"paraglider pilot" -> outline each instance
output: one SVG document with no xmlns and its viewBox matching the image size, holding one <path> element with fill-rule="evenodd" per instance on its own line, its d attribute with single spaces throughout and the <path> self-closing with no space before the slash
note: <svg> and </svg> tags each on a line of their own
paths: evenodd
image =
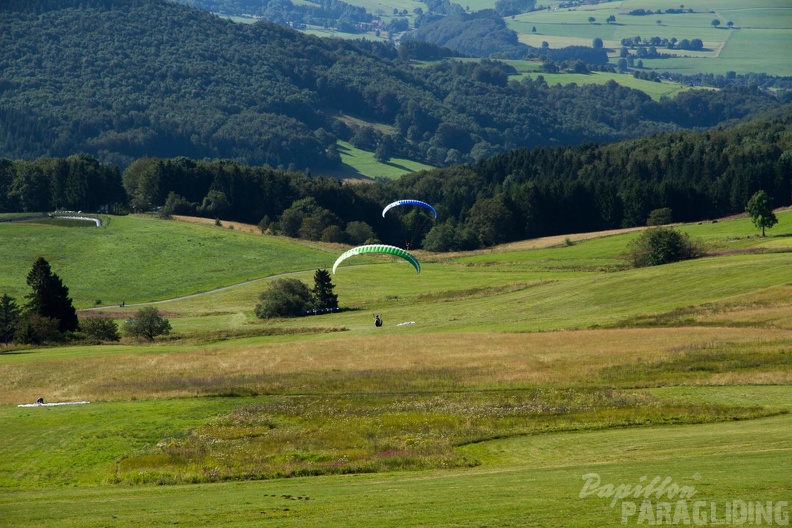
<svg viewBox="0 0 792 528">
<path fill-rule="evenodd" d="M 380 318 L 379 314 L 376 314 L 374 317 L 374 323 L 376 327 L 381 327 L 383 323 L 381 318 Z"/>
</svg>

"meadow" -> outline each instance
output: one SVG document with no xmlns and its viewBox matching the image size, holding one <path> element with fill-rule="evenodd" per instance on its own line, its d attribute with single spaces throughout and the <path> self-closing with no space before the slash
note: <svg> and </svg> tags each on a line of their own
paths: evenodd
<svg viewBox="0 0 792 528">
<path fill-rule="evenodd" d="M 342 163 L 341 168 L 331 171 L 324 171 L 328 175 L 346 180 L 396 179 L 405 174 L 432 168 L 431 166 L 403 158 L 394 157 L 385 162 L 378 161 L 372 152 L 361 150 L 344 141 L 338 141 L 338 148 Z M 385 126 L 375 123 L 354 119 L 354 124 L 360 126 L 370 126 L 376 128 Z"/>
<path fill-rule="evenodd" d="M 658 82 L 636 78 L 628 74 L 605 72 L 591 72 L 587 74 L 563 73 L 547 73 L 540 70 L 541 64 L 530 61 L 504 61 L 517 68 L 517 74 L 510 78 L 520 81 L 525 78 L 536 79 L 541 76 L 551 86 L 556 84 L 565 85 L 573 83 L 578 85 L 591 84 L 602 85 L 613 81 L 623 86 L 642 91 L 658 102 L 662 97 L 674 98 L 678 93 L 691 89 L 691 87 L 679 83 L 668 81 Z"/>
<path fill-rule="evenodd" d="M 659 59 L 643 59 L 644 67 L 653 70 L 687 74 L 704 73 L 725 74 L 730 71 L 742 74 L 754 72 L 780 76 L 792 76 L 792 64 L 789 60 L 787 51 L 792 43 L 792 6 L 779 0 L 730 0 L 714 4 L 702 1 L 684 3 L 685 9 L 694 9 L 693 13 L 670 14 L 666 13 L 641 16 L 633 16 L 626 14 L 635 9 L 656 10 L 678 9 L 680 4 L 668 1 L 649 2 L 634 0 L 568 8 L 551 7 L 551 9 L 526 13 L 507 19 L 508 26 L 518 33 L 520 41 L 536 47 L 546 42 L 553 48 L 575 45 L 591 46 L 593 38 L 601 38 L 612 62 L 617 62 L 621 39 L 639 36 L 645 39 L 656 36 L 669 39 L 702 39 L 705 48 L 697 53 L 680 50 L 658 50 L 677 56 Z M 616 16 L 616 23 L 606 23 L 609 16 Z M 716 19 L 721 22 L 717 28 L 710 23 Z M 728 22 L 734 25 L 729 29 Z"/>
<path fill-rule="evenodd" d="M 423 272 L 388 257 L 356 257 L 345 262 L 333 277 L 343 312 L 312 317 L 263 321 L 252 316 L 257 297 L 271 278 L 285 273 L 311 284 L 314 269 L 329 266 L 344 248 L 264 236 L 250 226 L 160 220 L 141 216 L 113 217 L 106 228 L 83 228 L 28 224 L 0 224 L 5 251 L 0 258 L 0 290 L 25 296 L 24 275 L 36 256 L 43 254 L 73 293 L 82 318 L 104 312 L 120 321 L 135 313 L 134 302 L 154 301 L 173 326 L 173 333 L 148 344 L 124 338 L 119 344 L 0 349 L 0 520 L 7 526 L 428 526 L 608 526 L 637 524 L 641 503 L 583 491 L 593 473 L 605 484 L 632 486 L 657 477 L 694 490 L 693 500 L 706 502 L 707 525 L 737 502 L 777 506 L 781 521 L 792 484 L 788 469 L 792 400 L 792 210 L 785 210 L 764 239 L 745 216 L 677 227 L 707 246 L 707 258 L 652 268 L 630 269 L 622 255 L 639 230 L 581 234 L 520 242 L 470 253 L 438 254 L 416 251 Z M 109 299 L 126 282 L 148 285 L 145 294 L 127 296 L 127 307 L 94 302 L 97 294 Z M 87 400 L 89 405 L 19 408 L 41 396 L 47 401 Z M 664 499 L 652 496 L 652 515 L 665 520 Z M 96 252 L 107 262 L 102 266 L 80 266 Z M 374 312 L 382 314 L 386 325 L 376 329 L 370 321 Z"/>
</svg>

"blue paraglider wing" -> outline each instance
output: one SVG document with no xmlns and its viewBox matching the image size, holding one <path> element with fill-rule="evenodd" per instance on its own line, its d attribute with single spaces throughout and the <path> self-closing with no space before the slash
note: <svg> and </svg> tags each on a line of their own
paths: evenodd
<svg viewBox="0 0 792 528">
<path fill-rule="evenodd" d="M 391 209 L 397 206 L 406 205 L 416 205 L 424 207 L 431 211 L 435 219 L 437 218 L 437 212 L 432 206 L 427 203 L 422 201 L 409 199 L 396 201 L 386 206 L 383 210 L 382 215 L 384 219 L 386 213 Z"/>
</svg>

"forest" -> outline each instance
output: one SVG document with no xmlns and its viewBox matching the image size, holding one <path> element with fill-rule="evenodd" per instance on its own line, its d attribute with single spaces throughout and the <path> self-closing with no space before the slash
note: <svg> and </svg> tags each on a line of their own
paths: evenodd
<svg viewBox="0 0 792 528">
<path fill-rule="evenodd" d="M 351 5 L 340 0 L 310 0 L 296 4 L 288 0 L 176 0 L 183 4 L 215 13 L 230 15 L 259 17 L 272 22 L 291 27 L 299 28 L 309 25 L 334 28 L 347 33 L 357 33 L 359 25 L 366 25 L 372 23 L 376 18 L 361 7 Z"/>
<path fill-rule="evenodd" d="M 792 104 L 751 121 L 696 132 L 684 131 L 608 144 L 586 143 L 578 146 L 519 149 L 470 164 L 409 174 L 397 180 L 354 185 L 330 178 L 244 165 L 233 161 L 205 161 L 186 158 L 140 158 L 123 171 L 83 154 L 61 159 L 45 158 L 29 161 L 0 160 L 0 212 L 47 211 L 60 208 L 123 213 L 127 211 L 157 211 L 164 219 L 178 213 L 257 224 L 263 233 L 279 234 L 307 239 L 358 244 L 377 241 L 441 251 L 474 249 L 511 241 L 551 235 L 645 225 L 652 211 L 670 209 L 671 222 L 701 221 L 744 212 L 749 198 L 759 190 L 765 190 L 775 208 L 792 204 Z M 402 197 L 429 201 L 439 213 L 436 221 L 418 209 L 394 210 L 383 220 L 382 206 Z"/>
<path fill-rule="evenodd" d="M 198 160 L 229 160 L 241 165 L 317 173 L 339 166 L 338 139 L 376 153 L 381 161 L 397 156 L 440 167 L 472 163 L 511 149 L 578 145 L 587 142 L 603 143 L 690 128 L 704 128 L 780 106 L 782 100 L 753 86 L 688 92 L 656 102 L 642 92 L 611 82 L 603 86 L 550 85 L 543 79 L 512 80 L 513 69 L 497 61 L 463 62 L 450 58 L 420 66 L 388 44 L 312 37 L 273 23 L 238 24 L 187 6 L 161 0 L 7 0 L 0 5 L 0 156 L 11 159 L 64 158 L 80 152 L 123 170 L 139 158 L 188 158 Z"/>
<path fill-rule="evenodd" d="M 579 60 L 589 65 L 600 66 L 608 63 L 608 57 L 605 49 L 580 46 L 571 46 L 560 48 L 536 48 L 520 42 L 516 32 L 508 28 L 501 14 L 494 10 L 482 10 L 471 14 L 460 12 L 441 17 L 429 15 L 418 17 L 418 30 L 402 38 L 426 42 L 451 49 L 461 54 L 473 57 L 509 59 L 522 59 L 534 57 L 541 57 L 554 62 L 573 60 Z"/>
</svg>

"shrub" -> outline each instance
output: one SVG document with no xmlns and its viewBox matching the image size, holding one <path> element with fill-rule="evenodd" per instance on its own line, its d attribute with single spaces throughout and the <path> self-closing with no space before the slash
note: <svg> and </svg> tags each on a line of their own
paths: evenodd
<svg viewBox="0 0 792 528">
<path fill-rule="evenodd" d="M 160 335 L 166 335 L 170 333 L 171 327 L 169 321 L 161 316 L 155 308 L 151 307 L 146 307 L 139 310 L 135 315 L 134 319 L 125 322 L 124 327 L 124 332 L 131 337 L 142 338 L 150 341 Z"/>
<path fill-rule="evenodd" d="M 370 225 L 365 222 L 357 221 L 352 221 L 347 224 L 345 232 L 350 244 L 354 245 L 358 245 L 366 243 L 366 241 L 375 237 L 375 234 Z"/>
<path fill-rule="evenodd" d="M 166 200 L 165 204 L 159 212 L 160 218 L 169 219 L 174 215 L 191 215 L 195 213 L 195 204 L 190 203 L 187 199 L 173 192 L 170 192 Z"/>
<path fill-rule="evenodd" d="M 668 224 L 672 223 L 673 214 L 671 209 L 666 207 L 666 208 L 655 209 L 651 211 L 648 217 L 647 222 L 647 226 L 659 226 Z"/>
<path fill-rule="evenodd" d="M 63 336 L 59 329 L 59 323 L 58 319 L 47 317 L 34 313 L 30 313 L 19 320 L 14 336 L 15 341 L 22 344 L 39 344 L 51 342 L 58 342 L 63 340 Z"/>
<path fill-rule="evenodd" d="M 255 313 L 257 317 L 263 319 L 277 317 L 290 317 L 295 316 L 312 308 L 312 299 L 311 292 L 307 286 L 299 280 L 291 278 L 275 279 L 259 298 L 261 302 L 255 307 Z"/>
<path fill-rule="evenodd" d="M 699 244 L 690 240 L 688 235 L 669 228 L 656 227 L 645 231 L 628 245 L 628 258 L 634 267 L 642 267 L 658 265 L 696 258 L 703 255 L 703 251 Z"/>
<path fill-rule="evenodd" d="M 345 237 L 345 233 L 338 225 L 332 225 L 325 228 L 322 233 L 321 238 L 322 242 L 328 242 L 339 243 L 344 241 Z"/>
<path fill-rule="evenodd" d="M 87 337 L 101 341 L 120 341 L 119 329 L 118 326 L 112 318 L 105 316 L 96 316 L 88 318 L 82 320 L 80 326 Z"/>
<path fill-rule="evenodd" d="M 265 215 L 259 222 L 257 226 L 262 234 L 266 233 L 271 227 L 272 223 L 272 222 L 269 217 L 270 216 Z"/>
</svg>

